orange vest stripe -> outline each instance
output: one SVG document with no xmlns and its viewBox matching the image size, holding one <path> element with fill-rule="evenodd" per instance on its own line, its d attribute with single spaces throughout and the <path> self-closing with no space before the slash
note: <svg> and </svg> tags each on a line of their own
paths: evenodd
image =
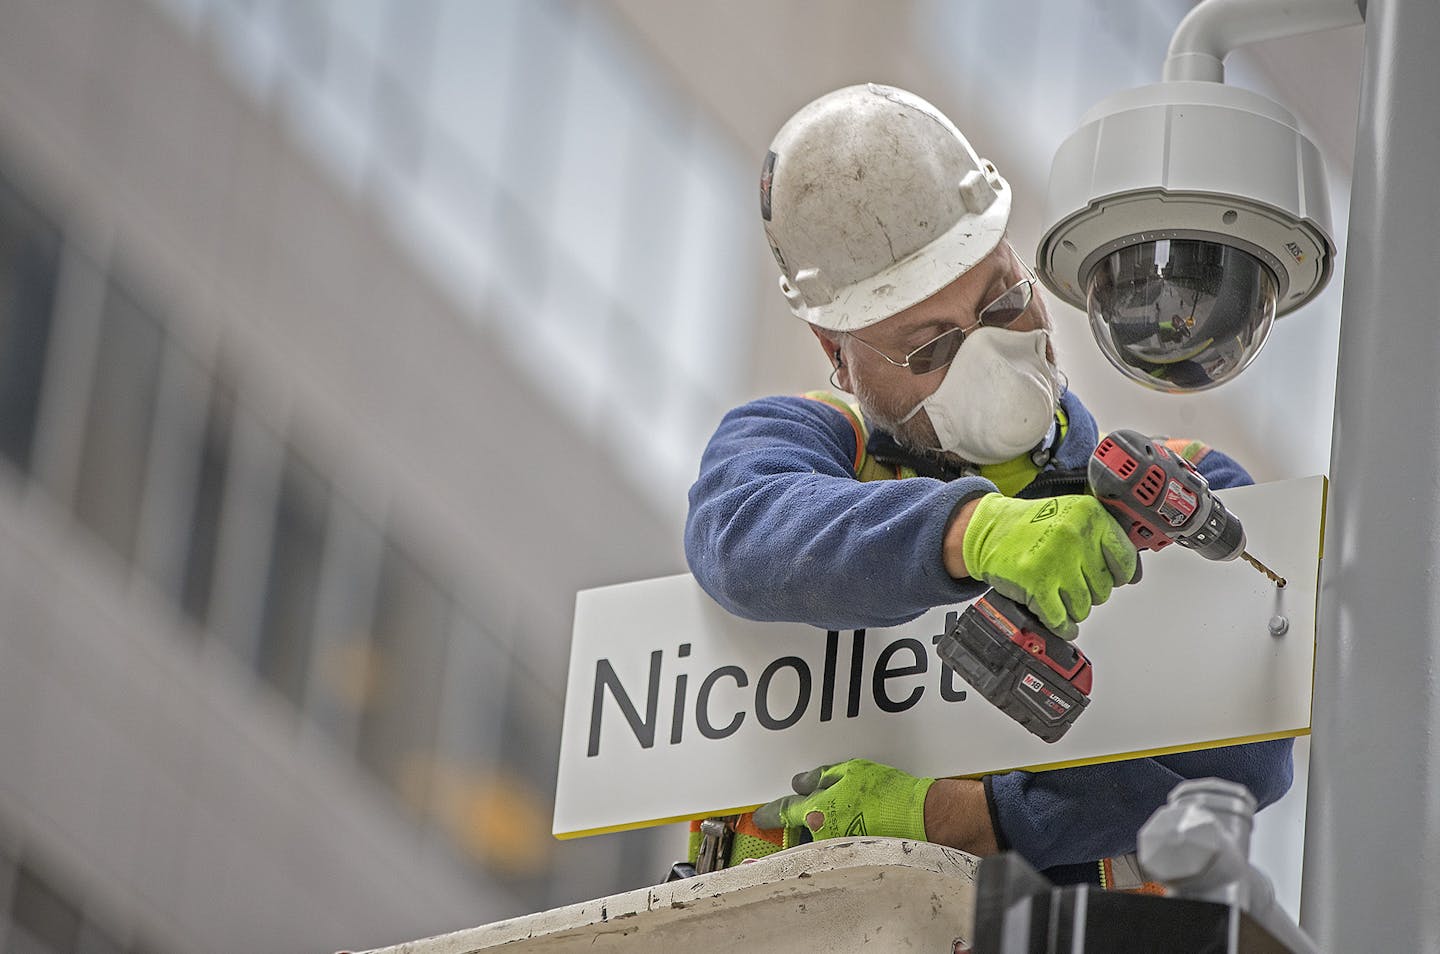
<svg viewBox="0 0 1440 954">
<path fill-rule="evenodd" d="M 841 412 L 851 425 L 855 435 L 856 445 L 852 466 L 855 472 L 859 474 L 865 462 L 867 438 L 862 420 L 852 407 L 834 395 L 823 391 L 805 392 L 802 397 L 828 405 Z"/>
<path fill-rule="evenodd" d="M 1210 452 L 1210 448 L 1202 442 L 1184 438 L 1168 438 L 1163 440 L 1164 445 L 1179 456 L 1193 464 L 1197 464 Z"/>
</svg>

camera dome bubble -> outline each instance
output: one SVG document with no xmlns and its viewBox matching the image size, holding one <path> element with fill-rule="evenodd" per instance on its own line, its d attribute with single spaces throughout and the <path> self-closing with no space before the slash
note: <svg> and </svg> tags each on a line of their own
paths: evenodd
<svg viewBox="0 0 1440 954">
<path fill-rule="evenodd" d="M 1214 387 L 1234 377 L 1251 362 L 1268 337 L 1276 309 L 1276 281 L 1270 270 L 1252 254 L 1214 241 L 1164 239 L 1133 244 L 1104 256 L 1093 269 L 1087 281 L 1087 304 L 1092 330 L 1108 360 L 1129 377 L 1154 389 L 1170 392 L 1198 391 Z"/>
</svg>

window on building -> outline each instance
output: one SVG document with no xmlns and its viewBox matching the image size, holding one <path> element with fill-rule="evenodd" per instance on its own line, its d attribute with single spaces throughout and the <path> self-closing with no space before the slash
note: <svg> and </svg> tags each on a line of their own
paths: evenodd
<svg viewBox="0 0 1440 954">
<path fill-rule="evenodd" d="M 564 702 L 563 691 L 547 685 L 522 663 L 511 666 L 506 709 L 501 727 L 502 760 L 515 772 L 521 775 L 548 799 L 554 788 L 558 770 L 560 726 Z"/>
<path fill-rule="evenodd" d="M 180 606 L 190 563 L 193 525 L 205 456 L 205 440 L 214 383 L 212 370 L 185 348 L 177 336 L 167 330 L 161 362 L 161 373 L 157 388 L 155 422 L 147 466 L 135 557 L 136 567 L 167 597 Z"/>
<path fill-rule="evenodd" d="M 373 692 L 360 719 L 358 752 L 361 762 L 398 790 L 404 802 L 421 811 L 429 800 L 437 717 L 435 693 L 443 678 L 452 607 L 447 595 L 408 553 L 394 543 L 387 543 L 381 563 L 371 635 Z"/>
<path fill-rule="evenodd" d="M 370 709 L 379 689 L 376 657 L 369 634 L 375 610 L 377 584 L 385 543 L 381 529 L 339 494 L 332 494 L 330 511 L 327 516 L 326 555 L 323 562 L 305 707 L 307 715 L 340 750 L 356 752 L 361 715 Z"/>
<path fill-rule="evenodd" d="M 180 601 L 182 610 L 195 621 L 203 624 L 209 612 L 218 549 L 219 527 L 225 492 L 235 408 L 233 387 L 221 379 L 212 389 L 202 445 Z"/>
<path fill-rule="evenodd" d="M 276 514 L 285 462 L 285 441 L 267 419 L 247 403 L 243 388 L 233 410 L 224 497 L 219 518 L 212 588 L 204 626 L 244 664 L 253 667 L 257 659 L 276 528 Z"/>
<path fill-rule="evenodd" d="M 58 229 L 42 218 L 4 178 L 0 178 L 0 455 L 22 470 L 29 469 L 50 329 L 60 246 Z"/>
<path fill-rule="evenodd" d="M 509 652 L 468 613 L 460 610 L 452 635 L 441 686 L 435 687 L 438 711 L 433 772 L 427 810 L 434 822 L 469 861 L 500 871 L 519 865 L 544 869 L 546 852 L 528 843 L 529 817 L 543 814 L 543 828 L 550 820 L 525 786 L 515 786 L 499 766 L 502 720 L 505 709 L 508 677 L 512 662 Z"/>
<path fill-rule="evenodd" d="M 523 800 L 529 808 L 517 813 L 505 840 L 493 846 L 492 868 L 507 881 L 507 885 L 536 909 L 551 907 L 556 902 L 550 893 L 552 866 L 570 854 L 567 845 L 556 844 L 548 835 L 558 763 L 559 723 L 564 702 L 522 665 L 512 664 L 508 672 L 507 703 L 500 727 L 501 754 L 500 767 L 511 801 Z M 511 853 L 510 845 L 527 844 L 536 853 L 532 861 Z"/>
<path fill-rule="evenodd" d="M 132 558 L 155 407 L 156 387 L 160 366 L 162 339 L 160 324 L 124 289 L 112 279 L 107 293 L 74 502 L 76 516 L 126 560 Z"/>
<path fill-rule="evenodd" d="M 256 668 L 261 676 L 297 706 L 302 704 L 306 685 L 325 544 L 326 520 L 329 503 L 329 486 L 291 447 L 286 452 L 276 510 L 264 604 L 257 647 Z"/>
</svg>

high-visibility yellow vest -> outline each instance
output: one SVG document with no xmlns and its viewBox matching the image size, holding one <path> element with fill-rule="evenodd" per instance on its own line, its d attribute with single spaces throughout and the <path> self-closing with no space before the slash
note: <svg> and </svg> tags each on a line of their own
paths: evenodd
<svg viewBox="0 0 1440 954">
<path fill-rule="evenodd" d="M 854 430 L 856 441 L 855 457 L 852 463 L 857 479 L 864 481 L 888 479 L 901 479 L 918 475 L 913 468 L 883 463 L 870 456 L 867 450 L 868 438 L 868 428 L 858 407 L 830 392 L 822 391 L 812 391 L 802 394 L 804 398 L 826 404 L 841 412 L 847 419 Z"/>
</svg>

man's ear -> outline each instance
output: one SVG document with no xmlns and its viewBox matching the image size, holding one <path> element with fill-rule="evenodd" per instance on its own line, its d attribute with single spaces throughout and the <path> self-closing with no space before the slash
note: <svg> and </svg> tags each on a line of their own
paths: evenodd
<svg viewBox="0 0 1440 954">
<path fill-rule="evenodd" d="M 841 389 L 850 392 L 849 368 L 843 360 L 839 335 L 827 331 L 811 324 L 810 329 L 817 339 L 825 353 L 827 359 L 834 370 L 832 374 L 832 383 Z"/>
</svg>

